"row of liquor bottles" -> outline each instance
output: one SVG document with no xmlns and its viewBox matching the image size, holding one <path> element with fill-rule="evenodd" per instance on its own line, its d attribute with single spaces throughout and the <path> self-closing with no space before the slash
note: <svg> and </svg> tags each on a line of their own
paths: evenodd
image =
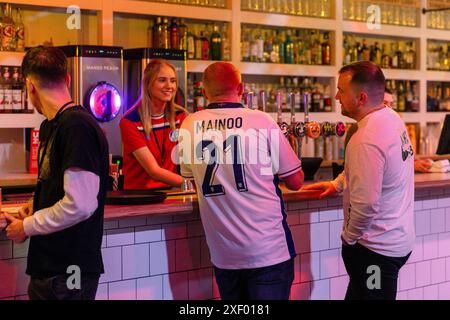
<svg viewBox="0 0 450 320">
<path fill-rule="evenodd" d="M 372 18 L 379 17 L 379 23 L 386 24 L 408 26 L 413 27 L 418 26 L 418 18 L 419 10 L 416 6 L 415 0 L 409 1 L 399 1 L 373 0 L 369 1 L 355 0 L 343 0 L 343 19 L 345 20 L 360 21 L 365 22 Z M 376 18 L 374 22 L 378 22 Z"/>
<path fill-rule="evenodd" d="M 326 65 L 330 65 L 332 61 L 332 52 L 330 42 L 330 33 L 325 31 L 304 29 L 277 29 L 256 27 L 254 26 L 242 25 L 241 32 L 241 61 L 248 62 L 280 63 L 291 64 Z"/>
<path fill-rule="evenodd" d="M 427 47 L 427 69 L 431 70 L 446 71 L 450 71 L 450 42 L 445 42 L 429 41 Z"/>
<path fill-rule="evenodd" d="M 149 46 L 155 48 L 187 50 L 187 59 L 208 60 L 231 60 L 231 52 L 230 41 L 227 35 L 227 28 L 225 24 L 220 25 L 216 24 L 188 24 L 182 19 L 172 18 L 169 24 L 169 18 L 165 17 L 157 17 L 153 25 L 148 29 L 149 42 Z"/>
<path fill-rule="evenodd" d="M 150 0 L 148 1 L 154 2 L 158 2 L 169 3 L 185 5 L 202 6 L 218 8 L 225 8 L 226 6 L 226 1 L 224 0 Z"/>
<path fill-rule="evenodd" d="M 32 113 L 34 110 L 28 108 L 25 86 L 23 80 L 21 67 L 17 66 L 5 66 L 0 66 L 1 73 L 0 84 L 0 113 Z"/>
<path fill-rule="evenodd" d="M 428 82 L 427 95 L 427 111 L 434 112 L 438 111 L 443 112 L 450 112 L 450 82 Z"/>
<path fill-rule="evenodd" d="M 387 91 L 391 93 L 392 97 L 392 102 L 391 107 L 395 110 L 399 112 L 418 112 L 420 108 L 419 93 L 419 85 L 417 81 L 401 80 L 386 80 L 386 87 Z"/>
<path fill-rule="evenodd" d="M 14 11 L 14 18 L 13 15 L 13 7 L 9 4 L 0 4 L 0 51 L 25 51 L 25 29 L 22 16 L 21 10 L 17 7 Z"/>
<path fill-rule="evenodd" d="M 427 26 L 428 28 L 441 29 L 445 29 L 450 30 L 450 10 L 445 10 L 441 11 L 432 11 L 428 13 L 427 14 Z M 448 8 L 448 4 L 447 2 L 447 6 Z"/>
<path fill-rule="evenodd" d="M 241 9 L 244 10 L 264 12 L 284 14 L 303 16 L 307 16 L 325 18 L 331 18 L 331 8 L 332 0 L 241 0 Z"/>
<path fill-rule="evenodd" d="M 417 67 L 416 63 L 417 59 L 416 54 L 415 41 L 411 40 L 372 38 L 365 38 L 355 34 L 344 34 L 343 47 L 343 61 L 344 65 L 357 61 L 370 60 L 383 68 L 416 69 Z"/>
</svg>

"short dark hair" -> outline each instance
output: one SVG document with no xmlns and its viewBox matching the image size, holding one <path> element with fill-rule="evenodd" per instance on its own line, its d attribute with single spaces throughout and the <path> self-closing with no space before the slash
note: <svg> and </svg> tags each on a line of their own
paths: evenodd
<svg viewBox="0 0 450 320">
<path fill-rule="evenodd" d="M 358 85 L 362 87 L 367 92 L 369 96 L 369 100 L 374 103 L 382 103 L 383 101 L 385 89 L 385 77 L 380 67 L 374 63 L 369 61 L 359 61 L 344 66 L 339 70 L 339 74 L 350 72 L 352 76 L 350 83 Z"/>
<path fill-rule="evenodd" d="M 26 53 L 22 63 L 22 69 L 23 77 L 33 76 L 38 80 L 40 85 L 47 87 L 63 83 L 67 73 L 68 65 L 67 58 L 62 50 L 56 47 L 38 46 L 29 49 Z"/>
</svg>

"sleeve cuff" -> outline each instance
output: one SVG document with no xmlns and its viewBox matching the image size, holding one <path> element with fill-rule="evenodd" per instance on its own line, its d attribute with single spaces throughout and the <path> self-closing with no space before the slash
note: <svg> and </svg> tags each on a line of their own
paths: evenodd
<svg viewBox="0 0 450 320">
<path fill-rule="evenodd" d="M 347 236 L 344 230 L 341 235 L 342 239 L 344 239 L 346 243 L 350 245 L 354 245 L 357 241 L 357 240 L 352 239 Z"/>
<path fill-rule="evenodd" d="M 283 173 L 279 173 L 278 176 L 281 178 L 285 178 L 283 177 L 289 176 L 293 174 L 294 174 L 302 169 L 302 166 L 300 165 L 295 168 L 290 170 Z"/>
<path fill-rule="evenodd" d="M 23 225 L 24 231 L 27 236 L 33 236 L 38 234 L 35 231 L 33 226 L 34 222 L 34 217 L 32 216 L 28 216 L 30 217 L 26 217 L 23 221 Z"/>
</svg>

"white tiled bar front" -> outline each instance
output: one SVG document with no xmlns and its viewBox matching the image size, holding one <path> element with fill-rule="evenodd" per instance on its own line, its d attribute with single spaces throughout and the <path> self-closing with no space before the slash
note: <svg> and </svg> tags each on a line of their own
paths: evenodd
<svg viewBox="0 0 450 320">
<path fill-rule="evenodd" d="M 105 221 L 102 252 L 106 272 L 101 277 L 96 299 L 219 299 L 219 294 L 215 283 L 208 250 L 199 216 L 194 208 L 194 213 L 170 214 L 150 214 L 134 217 L 108 219 L 108 213 Z M 298 254 L 295 260 L 295 277 L 290 299 L 333 300 L 344 299 L 348 279 L 340 254 L 340 234 L 343 216 L 340 196 L 324 200 L 295 201 L 295 197 L 288 197 L 286 203 L 288 218 Z M 415 217 L 417 235 L 415 248 L 409 260 L 400 272 L 397 299 L 450 299 L 450 184 L 436 187 L 416 188 Z M 1 232 L 0 237 L 0 299 L 26 299 L 28 278 L 25 274 L 27 243 L 15 245 Z"/>
</svg>

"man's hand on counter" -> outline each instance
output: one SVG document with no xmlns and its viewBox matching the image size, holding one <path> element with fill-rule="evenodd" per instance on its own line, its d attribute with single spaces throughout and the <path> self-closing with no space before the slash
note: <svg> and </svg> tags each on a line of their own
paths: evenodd
<svg viewBox="0 0 450 320">
<path fill-rule="evenodd" d="M 23 219 L 18 219 L 7 213 L 3 213 L 4 216 L 9 223 L 9 224 L 6 229 L 6 234 L 9 239 L 17 243 L 21 243 L 25 241 L 27 237 L 25 233 L 23 223 Z"/>
<path fill-rule="evenodd" d="M 31 216 L 33 213 L 33 201 L 31 200 L 29 201 L 19 209 L 18 214 L 19 216 L 22 220 L 29 216 Z"/>
<path fill-rule="evenodd" d="M 3 212 L 0 212 L 0 231 L 4 230 L 5 229 L 7 225 L 7 221 L 5 217 Z"/>
<path fill-rule="evenodd" d="M 314 183 L 303 187 L 301 190 L 319 190 L 323 191 L 319 196 L 320 199 L 322 199 L 336 192 L 336 189 L 332 182 L 321 182 L 319 183 Z"/>
</svg>

